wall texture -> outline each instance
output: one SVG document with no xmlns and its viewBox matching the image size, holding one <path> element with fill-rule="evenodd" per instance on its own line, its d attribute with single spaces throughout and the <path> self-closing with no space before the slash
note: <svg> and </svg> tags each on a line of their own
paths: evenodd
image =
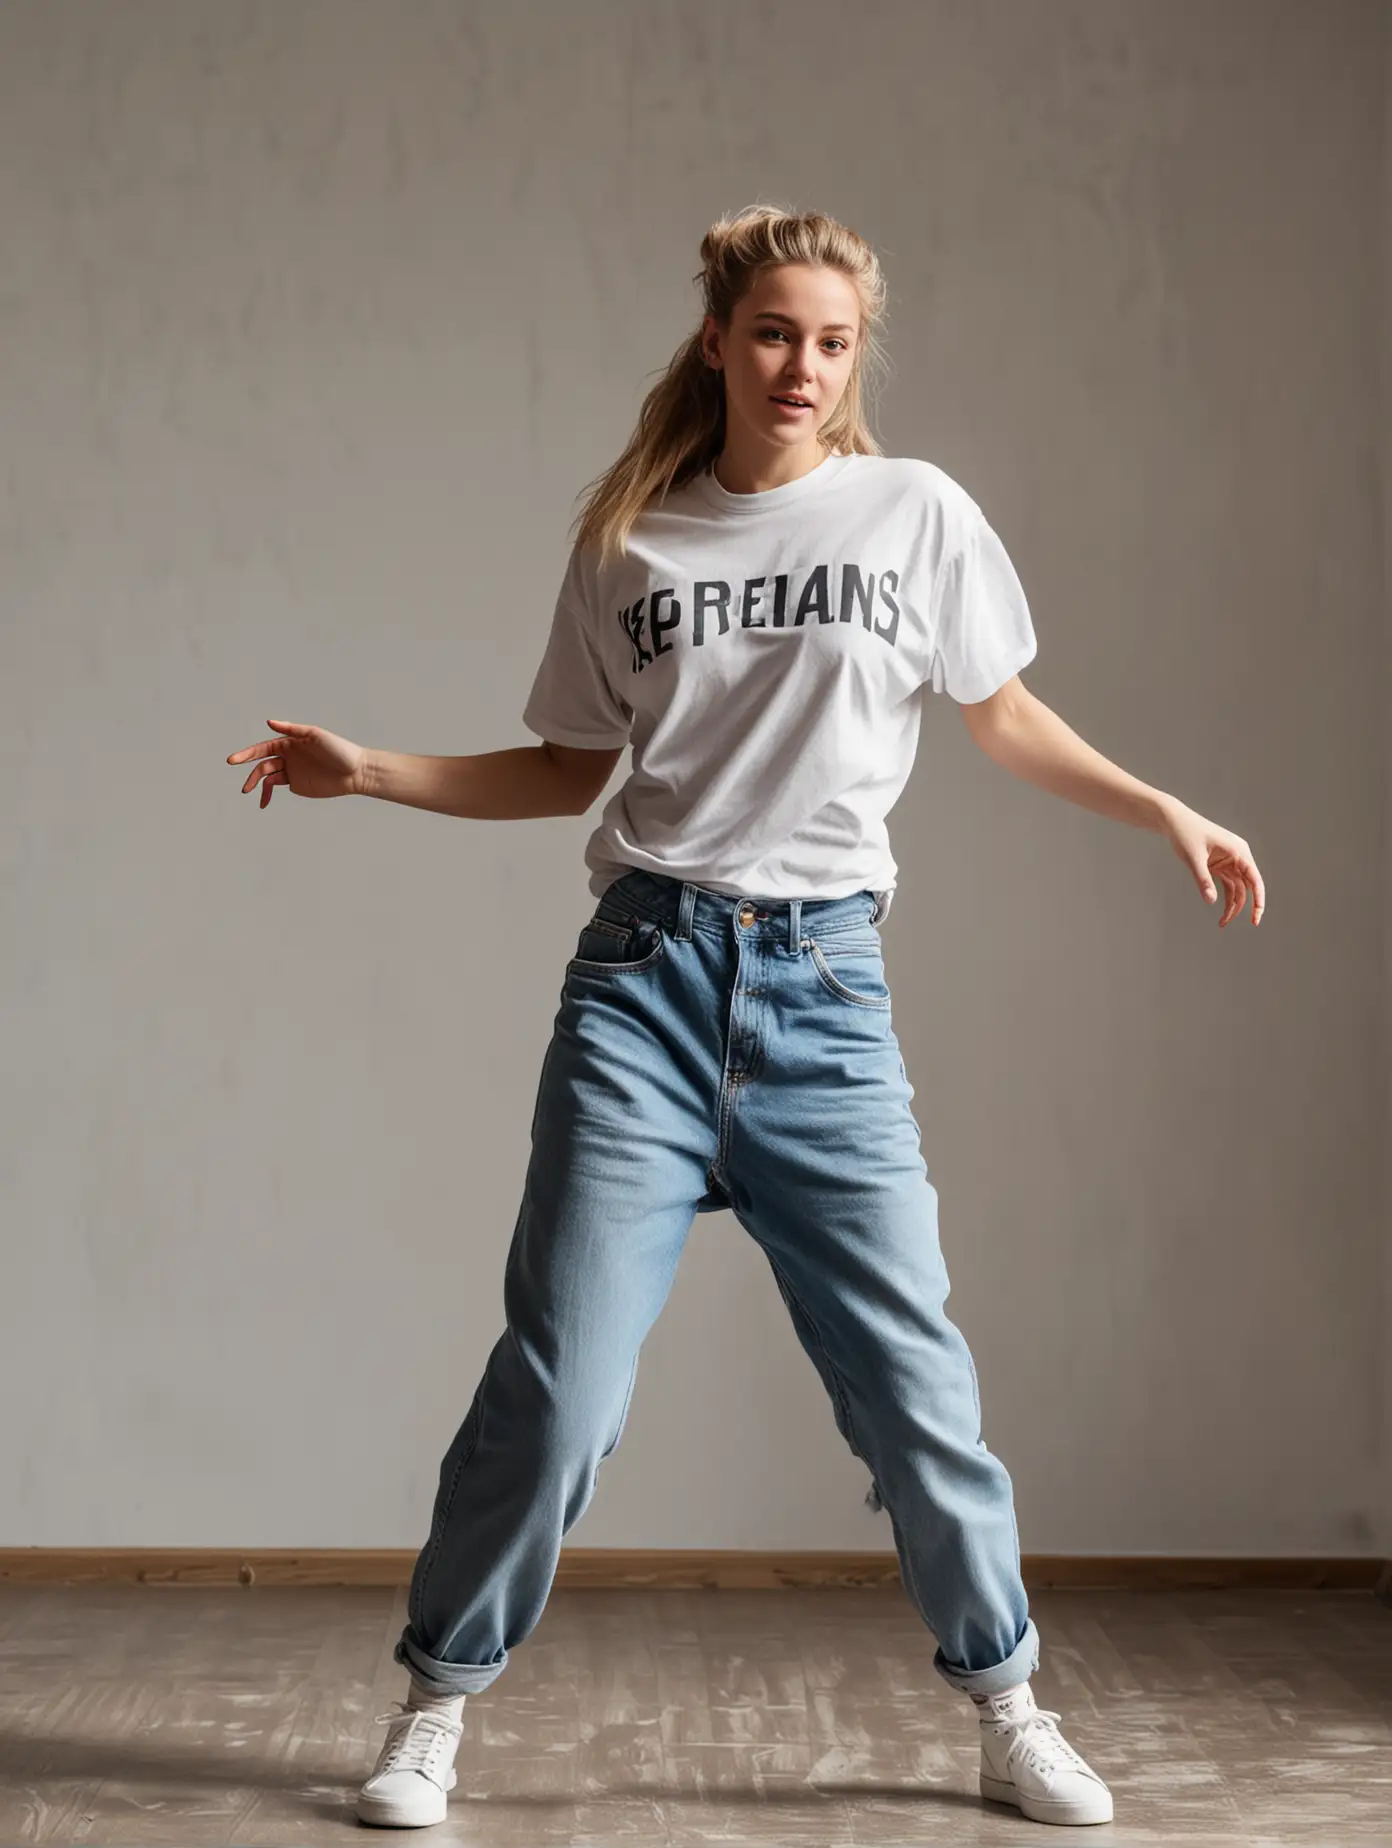
<svg viewBox="0 0 1392 1848">
<path fill-rule="evenodd" d="M 901 881 L 885 947 L 954 1289 L 950 1305 L 977 1358 L 987 1442 L 1012 1472 L 1025 1552 L 1379 1553 L 1392 1543 L 1386 1188 L 1389 400 L 1386 10 L 1370 1 L 1146 0 L 831 5 L 829 0 L 484 4 L 342 0 L 0 4 L 0 742 L 4 812 L 0 1545 L 419 1545 L 439 1465 L 496 1336 L 538 1069 L 587 896 L 580 851 L 597 815 L 501 826 L 370 804 L 246 798 L 224 757 L 290 716 L 397 749 L 458 753 L 532 742 L 517 718 L 549 621 L 577 493 L 623 446 L 643 391 L 695 321 L 697 244 L 711 218 L 760 196 L 843 215 L 878 246 L 888 270 L 894 378 L 878 417 L 885 449 L 936 460 L 982 501 L 1023 575 L 1041 644 L 1025 682 L 1109 757 L 1251 839 L 1269 885 L 1269 920 L 1222 931 L 1165 842 L 1044 796 L 977 753 L 949 700 L 931 703 L 913 781 L 890 821 Z M 582 1546 L 892 1547 L 759 1253 L 728 1214 L 697 1220 L 669 1304 L 645 1348 L 626 1433 L 573 1540 Z"/>
</svg>

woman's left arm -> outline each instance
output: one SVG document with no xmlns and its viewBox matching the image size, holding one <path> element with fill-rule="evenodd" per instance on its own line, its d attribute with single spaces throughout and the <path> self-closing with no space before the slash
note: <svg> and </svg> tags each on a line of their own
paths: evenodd
<svg viewBox="0 0 1392 1848">
<path fill-rule="evenodd" d="M 1227 897 L 1220 929 L 1242 912 L 1249 887 L 1253 898 L 1252 923 L 1258 926 L 1265 908 L 1264 884 L 1246 841 L 1186 807 L 1176 798 L 1138 781 L 1092 748 L 1054 712 L 1024 688 L 1016 675 L 987 700 L 959 707 L 974 741 L 996 762 L 1016 776 L 1099 814 L 1165 835 L 1179 858 L 1189 867 L 1204 898 L 1212 903 L 1216 898 L 1214 878 L 1222 881 Z"/>
</svg>

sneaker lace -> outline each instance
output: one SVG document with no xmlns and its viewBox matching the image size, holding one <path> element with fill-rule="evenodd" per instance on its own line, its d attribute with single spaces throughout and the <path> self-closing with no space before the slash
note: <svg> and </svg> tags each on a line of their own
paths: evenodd
<svg viewBox="0 0 1392 1848">
<path fill-rule="evenodd" d="M 394 1704 L 394 1709 L 375 1716 L 374 1724 L 386 1724 L 392 1729 L 385 1744 L 377 1775 L 406 1770 L 416 1770 L 433 1779 L 441 1767 L 441 1761 L 454 1747 L 462 1733 L 462 1726 L 447 1715 L 409 1707 L 399 1702 Z"/>
<path fill-rule="evenodd" d="M 1026 1766 L 1040 1772 L 1055 1772 L 1062 1769 L 1075 1769 L 1092 1776 L 1087 1764 L 1059 1733 L 1057 1723 L 1063 1717 L 1058 1712 L 1032 1707 L 1021 1714 L 992 1719 L 993 1730 L 1007 1735 L 1014 1734 L 1006 1750 L 1006 1766 L 1013 1771 L 1017 1760 L 1021 1758 Z"/>
</svg>

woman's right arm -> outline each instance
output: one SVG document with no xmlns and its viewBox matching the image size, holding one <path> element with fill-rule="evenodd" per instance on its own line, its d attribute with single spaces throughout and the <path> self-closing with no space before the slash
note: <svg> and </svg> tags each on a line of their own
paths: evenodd
<svg viewBox="0 0 1392 1848">
<path fill-rule="evenodd" d="M 461 817 L 498 820 L 583 813 L 607 783 L 623 749 L 580 750 L 544 743 L 534 746 L 519 746 L 471 756 L 437 757 L 368 750 L 361 794 Z"/>
<path fill-rule="evenodd" d="M 430 756 L 369 749 L 314 725 L 268 720 L 278 736 L 229 755 L 229 764 L 254 763 L 242 793 L 261 785 L 260 807 L 267 807 L 274 787 L 283 783 L 298 795 L 317 797 L 358 794 L 464 818 L 503 820 L 583 813 L 604 788 L 624 748 L 578 749 L 545 743 L 465 756 Z"/>
</svg>

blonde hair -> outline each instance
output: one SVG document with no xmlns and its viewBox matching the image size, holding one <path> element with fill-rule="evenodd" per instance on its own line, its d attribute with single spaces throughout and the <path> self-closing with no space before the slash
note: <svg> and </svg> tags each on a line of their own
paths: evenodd
<svg viewBox="0 0 1392 1848">
<path fill-rule="evenodd" d="M 889 366 L 876 331 L 884 316 L 885 285 L 877 256 L 853 229 L 821 213 L 795 213 L 773 204 L 755 204 L 710 226 L 699 247 L 704 266 L 693 279 L 702 289 L 704 308 L 723 330 L 729 327 L 734 307 L 766 272 L 788 263 L 819 265 L 839 270 L 854 283 L 862 306 L 861 333 L 843 395 L 818 438 L 827 452 L 883 454 L 865 419 L 867 372 L 877 388 Z M 685 484 L 720 455 L 725 441 L 726 406 L 724 372 L 705 363 L 701 325 L 680 347 L 642 403 L 634 433 L 619 458 L 588 486 L 575 543 L 596 548 L 602 563 L 611 553 L 625 553 L 628 534 L 648 503 Z"/>
</svg>

